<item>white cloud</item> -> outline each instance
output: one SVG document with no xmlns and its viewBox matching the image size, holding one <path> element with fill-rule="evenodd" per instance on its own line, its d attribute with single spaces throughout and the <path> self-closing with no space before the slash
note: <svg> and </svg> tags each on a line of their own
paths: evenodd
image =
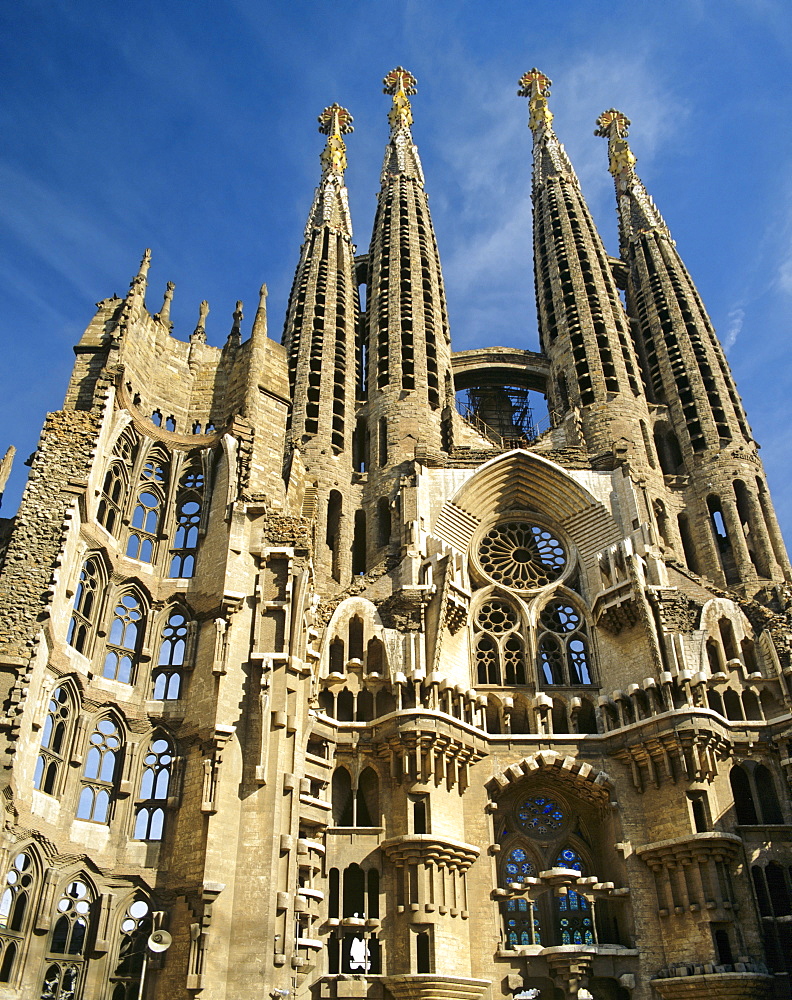
<svg viewBox="0 0 792 1000">
<path fill-rule="evenodd" d="M 745 309 L 740 305 L 732 308 L 727 315 L 727 326 L 721 338 L 724 350 L 728 352 L 734 345 L 743 328 L 745 317 Z"/>
</svg>

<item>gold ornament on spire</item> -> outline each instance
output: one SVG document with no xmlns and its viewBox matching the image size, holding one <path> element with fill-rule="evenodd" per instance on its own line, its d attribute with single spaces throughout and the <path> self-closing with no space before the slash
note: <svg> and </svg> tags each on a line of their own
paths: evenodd
<svg viewBox="0 0 792 1000">
<path fill-rule="evenodd" d="M 383 92 L 393 97 L 393 104 L 388 116 L 392 129 L 409 128 L 413 122 L 411 106 L 407 96 L 417 94 L 417 80 L 411 73 L 399 65 L 383 78 Z"/>
<path fill-rule="evenodd" d="M 609 170 L 615 178 L 630 173 L 637 161 L 626 140 L 629 133 L 630 120 L 621 112 L 612 108 L 602 113 L 596 120 L 597 128 L 594 134 L 609 139 Z"/>
<path fill-rule="evenodd" d="M 552 81 L 544 74 L 535 67 L 522 76 L 518 82 L 518 96 L 529 98 L 529 127 L 534 131 L 550 128 L 553 118 L 547 102 Z"/>
<path fill-rule="evenodd" d="M 353 119 L 348 110 L 335 103 L 327 108 L 318 116 L 319 132 L 328 136 L 328 140 L 320 158 L 324 172 L 343 173 L 347 166 L 346 149 L 342 136 L 355 130 L 352 125 Z"/>
</svg>

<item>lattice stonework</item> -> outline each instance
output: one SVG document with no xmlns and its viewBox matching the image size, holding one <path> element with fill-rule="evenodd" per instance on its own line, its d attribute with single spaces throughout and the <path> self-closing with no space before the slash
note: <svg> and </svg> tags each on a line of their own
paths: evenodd
<svg viewBox="0 0 792 1000">
<path fill-rule="evenodd" d="M 561 577 L 568 564 L 568 558 L 563 544 L 552 530 L 532 521 L 515 518 L 496 524 L 485 533 L 479 544 L 477 555 L 481 570 L 493 582 L 514 590 L 523 591 L 537 589 L 554 582 Z"/>
</svg>

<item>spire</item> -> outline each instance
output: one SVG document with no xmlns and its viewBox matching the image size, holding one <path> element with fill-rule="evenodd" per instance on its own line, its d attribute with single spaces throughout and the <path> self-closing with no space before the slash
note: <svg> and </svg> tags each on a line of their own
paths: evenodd
<svg viewBox="0 0 792 1000">
<path fill-rule="evenodd" d="M 166 285 L 166 289 L 164 296 L 163 304 L 160 311 L 154 318 L 158 320 L 170 331 L 174 326 L 170 320 L 170 310 L 175 288 L 175 284 L 169 280 Z"/>
<path fill-rule="evenodd" d="M 359 313 L 351 221 L 343 172 L 346 165 L 346 152 L 343 136 L 352 131 L 352 117 L 346 109 L 333 103 L 318 116 L 319 132 L 329 137 L 321 156 L 322 174 L 305 230 L 305 238 L 290 297 L 283 337 L 287 353 L 293 406 L 288 442 L 309 448 L 314 440 L 319 453 L 349 454 L 354 423 L 356 338 Z M 263 318 L 263 298 L 260 310 Z"/>
<path fill-rule="evenodd" d="M 388 115 L 390 126 L 390 141 L 386 151 L 380 183 L 385 184 L 389 175 L 403 174 L 416 180 L 423 186 L 424 176 L 417 149 L 413 142 L 411 131 L 413 120 L 409 97 L 417 93 L 417 79 L 409 72 L 399 65 L 383 78 L 383 92 L 392 96 L 392 105 Z"/>
<path fill-rule="evenodd" d="M 520 77 L 518 95 L 529 98 L 529 126 L 533 134 L 534 263 L 540 338 L 554 370 L 549 403 L 557 419 L 573 405 L 584 407 L 606 403 L 615 393 L 642 399 L 639 408 L 645 409 L 637 365 L 628 325 L 605 249 L 597 232 L 571 164 L 552 127 L 553 117 L 547 102 L 552 81 L 536 67 Z M 590 448 L 609 450 L 613 445 L 609 414 L 598 405 L 597 410 L 584 413 L 584 427 Z"/>
<path fill-rule="evenodd" d="M 335 103 L 324 109 L 318 117 L 319 132 L 328 136 L 325 147 L 320 156 L 322 174 L 305 230 L 305 238 L 309 239 L 312 231 L 326 225 L 341 232 L 348 239 L 352 239 L 352 229 L 348 203 L 347 189 L 344 184 L 344 172 L 347 166 L 346 149 L 342 136 L 353 131 L 353 119 L 348 110 Z"/>
<path fill-rule="evenodd" d="M 752 444 L 752 436 L 725 356 L 698 292 L 677 250 L 666 223 L 635 172 L 636 159 L 627 141 L 631 121 L 621 112 L 611 108 L 599 116 L 595 134 L 608 139 L 609 169 L 615 181 L 619 221 L 621 254 L 628 271 L 627 303 L 637 323 L 637 339 L 653 401 L 669 405 L 681 444 L 687 438 L 693 451 L 718 450 L 734 438 Z"/>
<path fill-rule="evenodd" d="M 621 112 L 612 108 L 602 113 L 596 120 L 597 128 L 594 134 L 608 139 L 609 169 L 614 178 L 618 198 L 627 197 L 631 200 L 631 211 L 620 213 L 620 243 L 623 248 L 641 231 L 653 230 L 671 241 L 670 232 L 659 211 L 635 172 L 634 168 L 637 161 L 627 141 L 631 121 Z"/>
<path fill-rule="evenodd" d="M 440 409 L 448 403 L 450 376 L 450 341 L 442 272 L 424 184 L 424 176 L 411 132 L 412 116 L 409 97 L 417 92 L 417 80 L 400 65 L 384 77 L 384 92 L 393 98 L 389 113 L 390 135 L 386 150 L 368 260 L 368 346 L 367 381 L 371 422 L 382 406 L 382 419 L 392 422 L 397 406 L 404 404 L 404 422 L 421 418 L 423 445 L 441 451 Z M 394 425 L 393 437 L 414 440 L 416 427 L 401 434 Z"/>
<path fill-rule="evenodd" d="M 342 136 L 354 131 L 352 123 L 353 119 L 348 110 L 335 103 L 326 108 L 318 117 L 319 127 L 319 132 L 328 136 L 328 140 L 320 158 L 323 168 L 323 176 L 329 173 L 335 173 L 343 175 L 347 165 L 346 156 L 346 147 Z"/>
<path fill-rule="evenodd" d="M 559 141 L 552 126 L 553 115 L 549 108 L 548 101 L 552 81 L 538 69 L 533 68 L 522 76 L 518 82 L 518 96 L 529 98 L 529 125 L 534 137 L 534 184 L 541 184 L 551 176 L 560 176 L 573 183 L 579 188 L 579 183 L 571 163 L 563 146 Z"/>
</svg>

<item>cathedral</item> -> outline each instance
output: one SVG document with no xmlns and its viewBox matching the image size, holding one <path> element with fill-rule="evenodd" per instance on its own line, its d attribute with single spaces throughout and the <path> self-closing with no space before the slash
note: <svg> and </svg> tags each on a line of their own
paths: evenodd
<svg viewBox="0 0 792 1000">
<path fill-rule="evenodd" d="M 1 1000 L 771 1000 L 792 994 L 792 573 L 751 430 L 720 342 L 662 215 L 638 177 L 625 114 L 610 108 L 596 120 L 603 165 L 614 177 L 620 257 L 608 256 L 553 124 L 549 79 L 535 68 L 519 79 L 532 133 L 534 277 L 541 351 L 497 347 L 452 351 L 440 258 L 412 123 L 416 78 L 399 66 L 383 79 L 389 129 L 369 250 L 356 253 L 344 178 L 351 114 L 335 103 L 318 117 L 325 140 L 281 337 L 269 335 L 266 285 L 249 325 L 238 302 L 223 348 L 207 344 L 205 301 L 193 332 L 173 336 L 171 282 L 153 304 L 147 251 L 125 297 L 104 298 L 80 339 L 63 407 L 47 415 L 17 516 L 0 521 L 0 669 L 3 721 L 0 960 Z"/>
</svg>

